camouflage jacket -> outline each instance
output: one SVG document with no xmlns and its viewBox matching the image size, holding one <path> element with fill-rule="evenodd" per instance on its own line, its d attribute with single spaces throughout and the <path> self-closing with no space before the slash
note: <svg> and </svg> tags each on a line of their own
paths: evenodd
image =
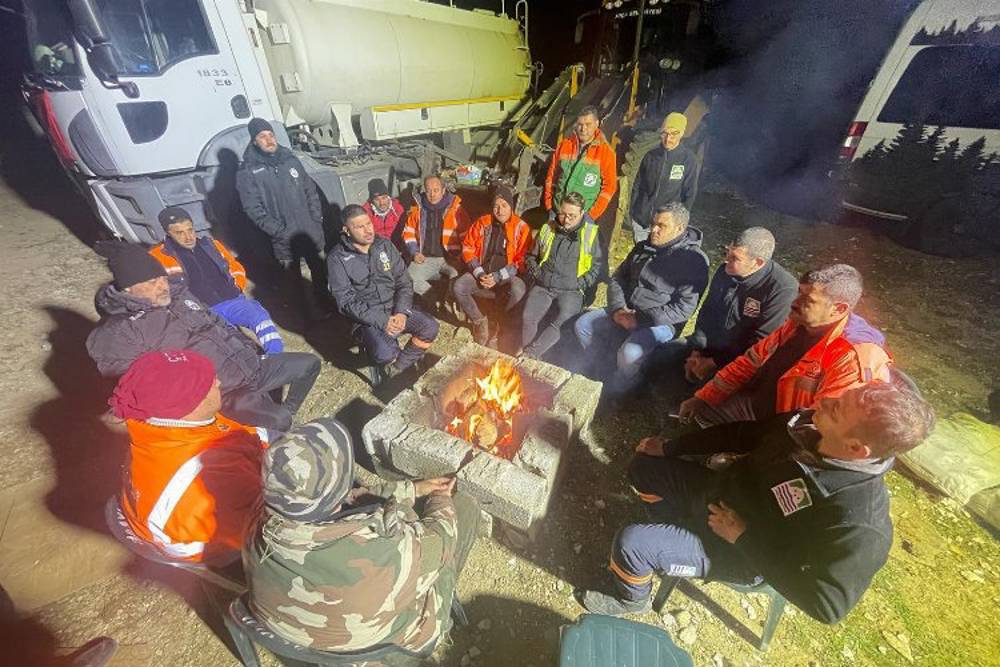
<svg viewBox="0 0 1000 667">
<path fill-rule="evenodd" d="M 251 595 L 251 608 L 256 617 L 286 640 L 318 650 L 354 651 L 392 643 L 416 652 L 432 650 L 438 638 L 450 627 L 450 607 L 436 585 L 443 571 L 453 567 L 457 525 L 454 504 L 448 496 L 428 496 L 421 517 L 414 511 L 414 487 L 410 481 L 387 483 L 375 490 L 355 489 L 341 511 L 322 524 L 294 521 L 263 508 L 249 535 L 243 561 Z M 443 577 L 453 585 L 453 573 Z"/>
</svg>

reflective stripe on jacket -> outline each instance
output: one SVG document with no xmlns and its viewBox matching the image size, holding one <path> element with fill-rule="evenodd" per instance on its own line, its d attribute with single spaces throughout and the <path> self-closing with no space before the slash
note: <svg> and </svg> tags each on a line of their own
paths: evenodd
<svg viewBox="0 0 1000 667">
<path fill-rule="evenodd" d="M 510 218 L 504 225 L 506 240 L 506 265 L 503 270 L 508 274 L 500 277 L 505 281 L 517 274 L 523 273 L 525 268 L 524 261 L 532 242 L 531 229 L 518 215 L 512 214 Z M 485 259 L 484 254 L 488 248 L 493 227 L 493 214 L 486 214 L 477 219 L 462 240 L 462 259 L 474 274 Z"/>
<path fill-rule="evenodd" d="M 586 221 L 579 229 L 579 254 L 577 268 L 577 278 L 582 277 L 588 272 L 593 264 L 593 249 L 597 238 L 598 230 L 597 225 Z M 550 224 L 544 224 L 539 231 L 538 238 L 541 251 L 539 266 L 543 266 L 549 257 L 555 234 Z"/>
<path fill-rule="evenodd" d="M 261 455 L 266 432 L 247 427 L 217 414 L 210 423 L 173 420 L 127 421 L 131 441 L 130 458 L 120 502 L 123 514 L 133 532 L 140 538 L 154 545 L 171 559 L 200 561 L 240 549 L 244 538 L 244 529 L 259 500 L 261 492 Z"/>
<path fill-rule="evenodd" d="M 848 390 L 875 380 L 889 381 L 890 355 L 883 349 L 884 339 L 881 333 L 856 314 L 850 314 L 833 327 L 828 334 L 778 380 L 775 413 L 783 413 L 811 407 L 821 398 L 838 396 Z M 695 396 L 712 405 L 718 405 L 737 392 L 750 381 L 772 354 L 794 334 L 798 325 L 789 319 L 783 326 L 751 347 L 748 351 L 721 369 L 710 382 L 696 392 Z"/>
<path fill-rule="evenodd" d="M 230 275 L 238 289 L 242 291 L 246 288 L 247 280 L 245 268 L 227 248 L 220 241 L 207 237 L 200 237 L 197 242 L 218 265 L 224 271 Z M 169 275 L 183 273 L 183 267 L 177 258 L 166 244 L 162 243 L 149 250 L 149 254 L 159 261 Z"/>
<path fill-rule="evenodd" d="M 544 202 L 547 209 L 552 210 L 558 207 L 566 192 L 578 192 L 584 199 L 586 211 L 595 221 L 604 213 L 617 189 L 617 168 L 615 152 L 599 130 L 581 157 L 579 138 L 574 134 L 563 140 L 551 158 L 544 189 Z"/>
<path fill-rule="evenodd" d="M 469 219 L 467 214 L 461 206 L 461 199 L 458 195 L 450 194 L 452 199 L 443 216 L 442 233 L 442 245 L 446 251 L 457 254 L 461 251 L 460 237 L 469 226 Z M 410 208 L 403 231 L 403 240 L 411 257 L 423 251 L 424 244 L 425 212 L 421 204 L 422 196 L 417 196 L 415 204 Z"/>
</svg>

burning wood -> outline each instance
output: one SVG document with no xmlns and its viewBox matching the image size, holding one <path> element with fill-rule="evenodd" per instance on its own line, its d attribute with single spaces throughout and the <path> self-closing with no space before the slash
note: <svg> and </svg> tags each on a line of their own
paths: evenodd
<svg viewBox="0 0 1000 667">
<path fill-rule="evenodd" d="M 501 359 L 495 362 L 486 375 L 480 378 L 471 378 L 468 383 L 446 409 L 447 416 L 452 418 L 445 430 L 495 455 L 510 458 L 515 451 L 508 447 L 513 441 L 513 416 L 522 404 L 523 396 L 520 376 L 508 362 Z"/>
</svg>

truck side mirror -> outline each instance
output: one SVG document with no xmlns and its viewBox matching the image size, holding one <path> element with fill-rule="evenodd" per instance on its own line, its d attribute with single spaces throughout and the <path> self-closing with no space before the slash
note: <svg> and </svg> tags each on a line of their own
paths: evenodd
<svg viewBox="0 0 1000 667">
<path fill-rule="evenodd" d="M 98 77 L 106 86 L 121 89 L 127 97 L 136 99 L 139 95 L 139 90 L 135 82 L 121 82 L 118 77 L 120 66 L 114 47 L 109 38 L 94 0 L 68 0 L 68 5 L 73 19 L 76 37 L 87 53 L 90 66 Z"/>
</svg>

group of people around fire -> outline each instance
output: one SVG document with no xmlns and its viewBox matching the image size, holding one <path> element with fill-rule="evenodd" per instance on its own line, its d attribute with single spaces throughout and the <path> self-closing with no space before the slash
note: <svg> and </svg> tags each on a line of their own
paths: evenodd
<svg viewBox="0 0 1000 667">
<path fill-rule="evenodd" d="M 932 408 L 895 368 L 883 334 L 855 312 L 863 292 L 861 273 L 845 263 L 816 268 L 796 279 L 774 259 L 776 239 L 766 228 L 749 227 L 727 242 L 724 263 L 711 275 L 701 232 L 689 222 L 699 179 L 699 159 L 685 144 L 686 116 L 671 112 L 660 127 L 661 142 L 642 159 L 625 211 L 636 245 L 610 274 L 599 226 L 618 190 L 615 151 L 600 130 L 599 110 L 587 106 L 551 158 L 542 201 L 549 215 L 537 231 L 518 215 L 514 191 L 501 183 L 492 193 L 491 210 L 473 221 L 441 176 L 428 175 L 408 212 L 379 178 L 369 183 L 369 201 L 343 207 L 341 236 L 327 249 L 320 198 L 301 161 L 277 141 L 273 125 L 254 118 L 237 185 L 244 211 L 271 240 L 275 259 L 298 291 L 301 261 L 308 263 L 316 298 L 330 298 L 382 380 L 414 372 L 440 331 L 432 310 L 453 299 L 482 345 L 508 339 L 512 353 L 547 360 L 558 343 L 577 347 L 570 369 L 604 380 L 608 396 L 638 396 L 650 386 L 678 394 L 682 436 L 651 434 L 638 443 L 627 480 L 647 518 L 619 529 L 609 550 L 607 579 L 577 593 L 590 612 L 618 615 L 648 611 L 655 575 L 768 584 L 808 615 L 824 623 L 838 622 L 857 602 L 887 558 L 893 535 L 884 476 L 897 455 L 920 444 L 935 422 Z M 110 410 L 129 432 L 130 453 L 114 515 L 122 529 L 170 558 L 222 566 L 241 558 L 253 615 L 279 638 L 315 650 L 346 653 L 393 646 L 385 664 L 406 664 L 430 655 L 449 630 L 457 580 L 478 533 L 479 506 L 451 477 L 357 485 L 352 435 L 332 417 L 297 425 L 295 417 L 323 368 L 318 355 L 290 351 L 268 311 L 248 294 L 245 268 L 223 243 L 195 231 L 195 220 L 182 206 L 160 212 L 165 241 L 151 249 L 113 242 L 101 246 L 114 278 L 96 294 L 101 319 L 86 343 L 101 374 L 117 378 Z M 587 309 L 600 283 L 607 283 L 607 306 Z"/>
</svg>

